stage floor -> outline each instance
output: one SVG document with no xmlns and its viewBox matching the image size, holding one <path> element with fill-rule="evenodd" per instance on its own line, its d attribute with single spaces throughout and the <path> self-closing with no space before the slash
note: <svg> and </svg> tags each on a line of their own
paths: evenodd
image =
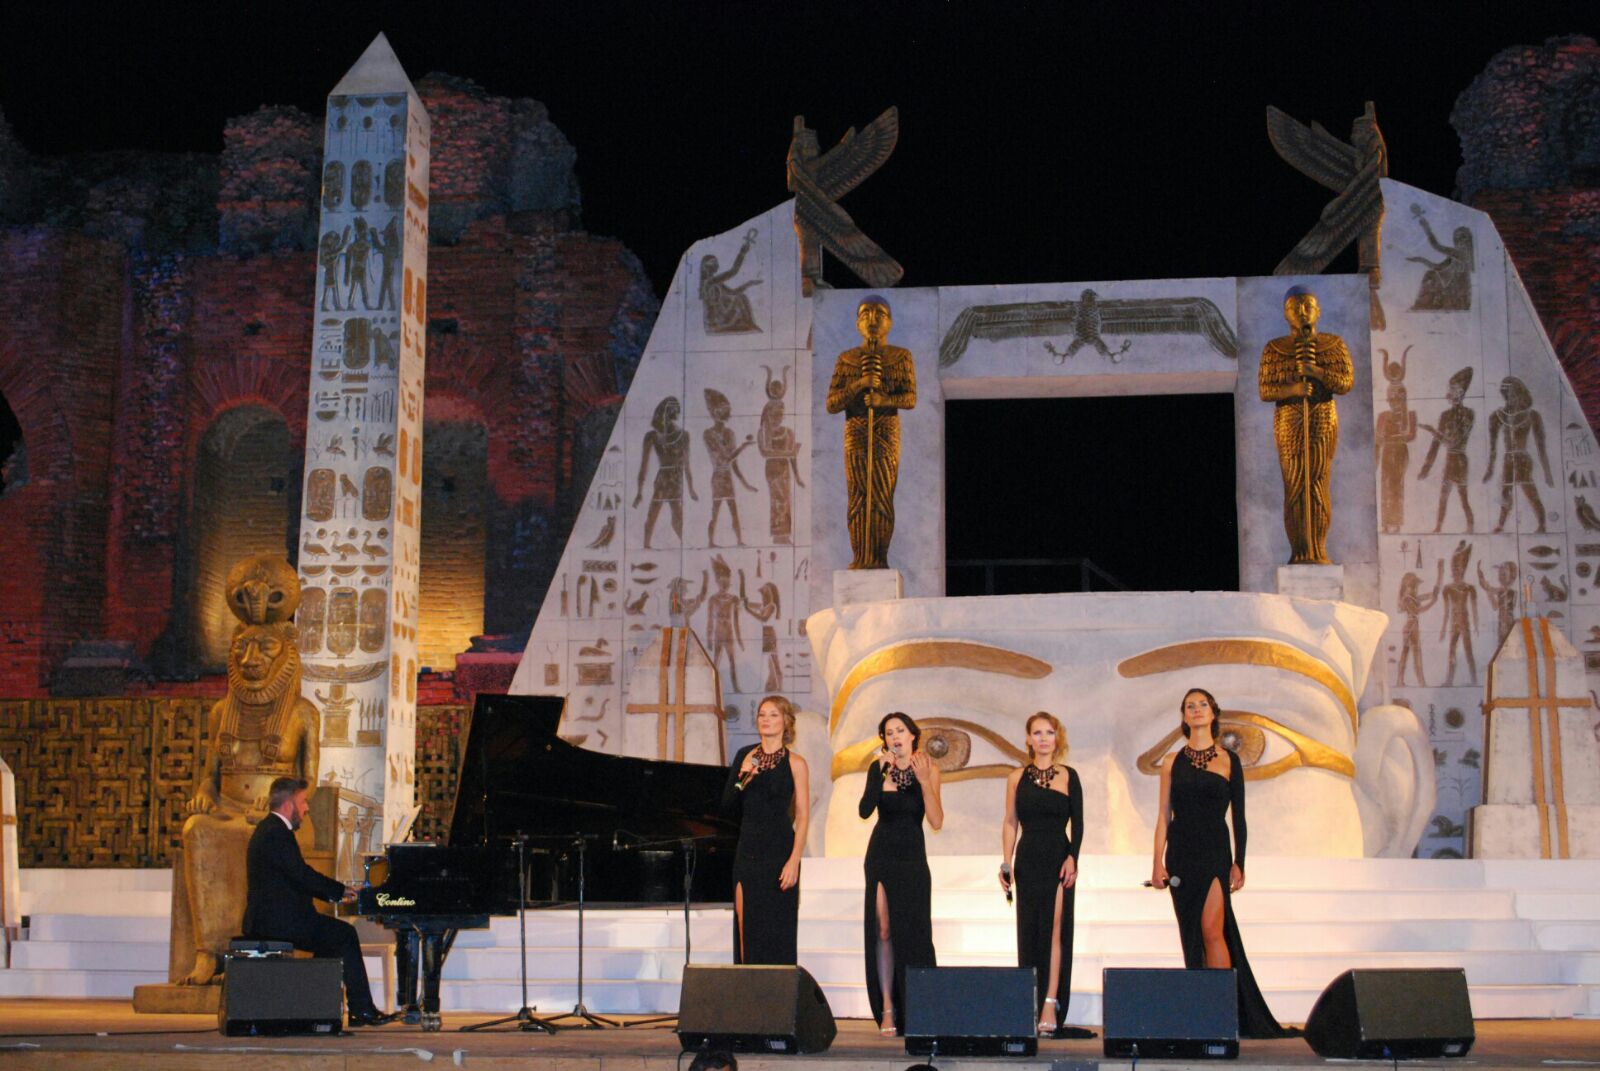
<svg viewBox="0 0 1600 1071">
<path fill-rule="evenodd" d="M 305 1068 L 315 1071 L 371 1071 L 436 1062 L 487 1068 L 549 1066 L 565 1071 L 676 1071 L 680 1049 L 675 1034 L 662 1029 L 565 1030 L 553 1037 L 513 1032 L 458 1033 L 458 1028 L 491 1016 L 446 1013 L 444 1032 L 430 1034 L 397 1024 L 331 1038 L 228 1039 L 217 1034 L 212 1016 L 137 1016 L 125 1001 L 0 1000 L 0 1059 L 7 1069 L 78 1067 L 241 1071 L 272 1071 Z M 1477 1041 L 1466 1060 L 1415 1061 L 1411 1067 L 1443 1065 L 1478 1071 L 1600 1065 L 1600 1020 L 1483 1020 L 1476 1023 Z M 902 1041 L 880 1038 L 868 1020 L 838 1020 L 839 1033 L 829 1053 L 813 1056 L 741 1056 L 745 1071 L 800 1071 L 804 1065 L 826 1065 L 827 1071 L 886 1071 L 922 1061 L 905 1055 Z M 939 1058 L 939 1068 L 985 1067 L 1087 1069 L 1100 1064 L 1127 1068 L 1129 1061 L 1104 1059 L 1098 1040 L 1042 1042 L 1036 1058 Z M 1317 1067 L 1326 1063 L 1297 1040 L 1243 1042 L 1238 1064 L 1260 1069 Z M 1183 1066 L 1174 1062 L 1147 1060 L 1151 1068 Z"/>
</svg>

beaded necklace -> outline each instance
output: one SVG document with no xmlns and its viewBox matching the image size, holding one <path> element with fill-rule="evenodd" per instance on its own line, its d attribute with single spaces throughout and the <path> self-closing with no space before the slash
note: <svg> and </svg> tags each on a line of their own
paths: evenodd
<svg viewBox="0 0 1600 1071">
<path fill-rule="evenodd" d="M 1039 788 L 1048 788 L 1060 770 L 1053 765 L 1043 771 L 1030 762 L 1024 769 L 1025 776 Z"/>
</svg>

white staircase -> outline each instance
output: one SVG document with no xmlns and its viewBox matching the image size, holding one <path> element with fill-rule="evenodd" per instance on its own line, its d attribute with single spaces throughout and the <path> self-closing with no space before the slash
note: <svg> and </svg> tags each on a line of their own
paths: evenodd
<svg viewBox="0 0 1600 1071">
<path fill-rule="evenodd" d="M 1466 972 L 1478 1018 L 1559 1018 L 1600 1015 L 1600 862 L 1252 859 L 1246 888 L 1233 901 L 1252 966 L 1276 1016 L 1302 1022 L 1327 981 L 1349 968 L 1461 966 Z M 159 871 L 35 871 L 23 871 L 23 909 L 32 919 L 27 940 L 16 945 L 11 970 L 0 971 L 0 996 L 128 997 L 136 984 L 166 981 L 169 874 Z M 1100 973 L 1103 967 L 1181 967 L 1170 898 L 1138 886 L 1149 875 L 1147 858 L 1088 856 L 1081 861 L 1070 1021 L 1091 1026 L 1100 1023 Z M 584 1004 L 598 1014 L 676 1010 L 684 954 L 681 910 L 590 910 L 586 916 Z M 823 986 L 836 1016 L 868 1015 L 863 977 L 861 860 L 841 858 L 805 860 L 799 941 L 801 962 Z M 1014 964 L 1013 916 L 995 882 L 993 857 L 937 857 L 932 860 L 934 937 L 941 965 Z M 516 918 L 496 918 L 488 930 L 462 932 L 446 965 L 442 999 L 446 1009 L 509 1013 L 520 1005 Z M 568 1011 L 577 1001 L 577 911 L 529 912 L 529 1000 L 543 1015 Z M 731 911 L 711 908 L 692 911 L 694 961 L 723 964 L 731 960 Z M 368 965 L 375 986 L 381 975 L 375 958 Z"/>
</svg>

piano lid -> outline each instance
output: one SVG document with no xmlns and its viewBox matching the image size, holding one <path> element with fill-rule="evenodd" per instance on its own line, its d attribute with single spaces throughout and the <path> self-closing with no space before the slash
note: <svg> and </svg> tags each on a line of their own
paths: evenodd
<svg viewBox="0 0 1600 1071">
<path fill-rule="evenodd" d="M 537 838 L 579 833 L 597 834 L 607 842 L 620 833 L 624 840 L 711 836 L 730 839 L 737 837 L 737 822 L 720 815 L 720 799 L 727 771 L 722 767 L 609 755 L 574 746 L 558 736 L 565 701 L 563 697 L 479 695 L 469 722 L 449 835 L 452 845 L 477 844 L 506 840 L 520 830 Z"/>
</svg>

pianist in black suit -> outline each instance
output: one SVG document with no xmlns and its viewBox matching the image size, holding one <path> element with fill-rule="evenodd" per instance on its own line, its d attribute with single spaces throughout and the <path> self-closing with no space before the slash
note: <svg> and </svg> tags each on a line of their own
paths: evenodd
<svg viewBox="0 0 1600 1071">
<path fill-rule="evenodd" d="M 350 1026 L 379 1025 L 395 1018 L 379 1012 L 372 998 L 357 934 L 349 923 L 317 913 L 313 899 L 337 902 L 355 898 L 343 884 L 312 869 L 304 860 L 294 834 L 308 812 L 307 781 L 282 776 L 271 783 L 268 802 L 271 812 L 258 823 L 247 848 L 247 898 L 244 919 L 245 936 L 255 939 L 286 941 L 314 955 L 342 958 Z"/>
</svg>

